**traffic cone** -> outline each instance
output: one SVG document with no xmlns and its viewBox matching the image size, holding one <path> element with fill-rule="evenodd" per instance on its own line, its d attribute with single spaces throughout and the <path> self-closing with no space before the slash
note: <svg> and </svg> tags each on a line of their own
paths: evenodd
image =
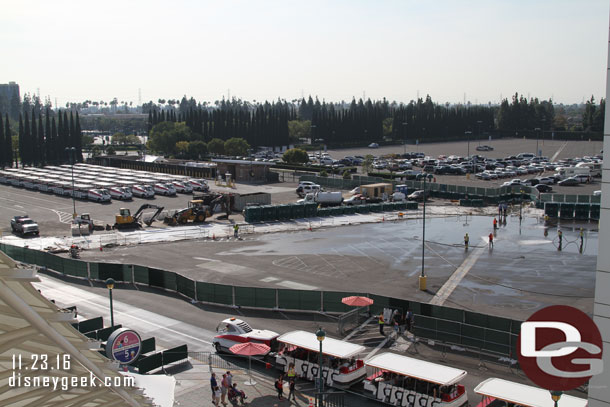
<svg viewBox="0 0 610 407">
<path fill-rule="evenodd" d="M 312 232 L 312 229 L 311 222 L 309 222 L 309 231 Z"/>
<path fill-rule="evenodd" d="M 385 220 L 385 216 L 382 216 L 382 222 L 386 221 Z"/>
<path fill-rule="evenodd" d="M 214 232 L 212 239 L 215 240 L 216 240 L 216 237 Z"/>
</svg>

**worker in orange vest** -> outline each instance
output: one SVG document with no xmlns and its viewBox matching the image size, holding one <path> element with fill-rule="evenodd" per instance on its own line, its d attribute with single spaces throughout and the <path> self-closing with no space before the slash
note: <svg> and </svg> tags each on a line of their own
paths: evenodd
<svg viewBox="0 0 610 407">
<path fill-rule="evenodd" d="M 379 323 L 379 331 L 381 335 L 385 336 L 384 332 L 384 328 L 385 320 L 384 322 L 383 312 L 381 312 L 379 316 L 378 325 Z"/>
<path fill-rule="evenodd" d="M 497 228 L 497 220 L 494 216 L 493 223 L 493 229 L 496 230 Z"/>
<path fill-rule="evenodd" d="M 492 248 L 493 248 L 493 237 L 494 239 L 493 233 L 490 233 L 489 236 L 489 247 Z"/>
</svg>

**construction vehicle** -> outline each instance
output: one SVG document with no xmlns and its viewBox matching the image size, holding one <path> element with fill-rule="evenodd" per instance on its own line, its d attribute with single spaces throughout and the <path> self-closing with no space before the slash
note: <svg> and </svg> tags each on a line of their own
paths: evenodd
<svg viewBox="0 0 610 407">
<path fill-rule="evenodd" d="M 113 227 L 114 229 L 133 228 L 137 228 L 141 227 L 140 219 L 145 209 L 157 209 L 153 216 L 143 221 L 149 227 L 159 214 L 163 211 L 164 207 L 160 207 L 156 205 L 148 204 L 143 204 L 132 217 L 130 210 L 126 208 L 121 208 L 120 213 L 115 216 L 115 223 Z"/>
<path fill-rule="evenodd" d="M 188 207 L 177 211 L 172 215 L 165 218 L 164 223 L 173 226 L 180 224 L 183 225 L 189 222 L 199 223 L 203 222 L 217 211 L 219 206 L 226 214 L 218 218 L 226 217 L 228 219 L 230 212 L 230 195 L 218 193 L 207 193 L 194 196 L 195 199 L 188 202 Z"/>
</svg>

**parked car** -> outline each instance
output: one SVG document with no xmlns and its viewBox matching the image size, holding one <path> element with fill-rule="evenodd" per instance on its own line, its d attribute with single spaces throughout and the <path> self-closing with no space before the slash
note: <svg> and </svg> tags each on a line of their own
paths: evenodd
<svg viewBox="0 0 610 407">
<path fill-rule="evenodd" d="M 493 147 L 486 145 L 479 145 L 481 146 L 477 146 L 476 149 L 478 151 L 493 151 Z"/>
<path fill-rule="evenodd" d="M 550 192 L 552 191 L 552 187 L 546 184 L 538 184 L 534 186 L 538 191 L 542 193 L 546 192 Z"/>
<path fill-rule="evenodd" d="M 314 184 L 310 185 L 300 185 L 296 190 L 297 195 L 301 197 L 303 197 L 309 193 L 314 193 L 320 191 L 321 189 L 320 185 Z"/>
<path fill-rule="evenodd" d="M 367 146 L 370 148 L 377 148 L 379 147 L 378 143 L 372 143 Z"/>
<path fill-rule="evenodd" d="M 601 196 L 602 191 L 601 190 L 597 190 L 593 192 L 593 196 Z"/>
<path fill-rule="evenodd" d="M 584 183 L 588 183 L 591 181 L 591 177 L 588 175 L 584 175 L 580 174 L 582 175 L 576 175 L 572 178 L 575 178 L 580 181 L 578 182 Z"/>
<path fill-rule="evenodd" d="M 558 182 L 558 185 L 563 186 L 575 186 L 580 184 L 580 182 L 577 178 L 573 177 L 569 177 L 571 178 L 567 178 Z"/>
</svg>

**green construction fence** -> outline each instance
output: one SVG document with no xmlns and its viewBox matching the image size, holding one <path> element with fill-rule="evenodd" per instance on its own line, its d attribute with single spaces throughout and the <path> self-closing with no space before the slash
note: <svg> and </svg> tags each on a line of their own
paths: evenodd
<svg viewBox="0 0 610 407">
<path fill-rule="evenodd" d="M 381 312 L 385 308 L 399 309 L 403 313 L 410 309 L 415 315 L 415 334 L 424 338 L 474 347 L 512 357 L 521 322 L 504 318 L 447 307 L 373 294 L 354 292 L 320 291 L 236 286 L 196 281 L 175 272 L 139 265 L 81 261 L 27 248 L 0 244 L 0 250 L 17 261 L 32 264 L 63 275 L 94 281 L 102 282 L 107 278 L 112 278 L 119 283 L 139 284 L 178 293 L 188 299 L 208 303 L 232 306 L 276 310 L 319 311 L 337 313 L 343 313 L 354 309 L 342 303 L 342 298 L 354 295 L 371 297 L 375 303 L 369 308 L 373 314 Z"/>
</svg>

